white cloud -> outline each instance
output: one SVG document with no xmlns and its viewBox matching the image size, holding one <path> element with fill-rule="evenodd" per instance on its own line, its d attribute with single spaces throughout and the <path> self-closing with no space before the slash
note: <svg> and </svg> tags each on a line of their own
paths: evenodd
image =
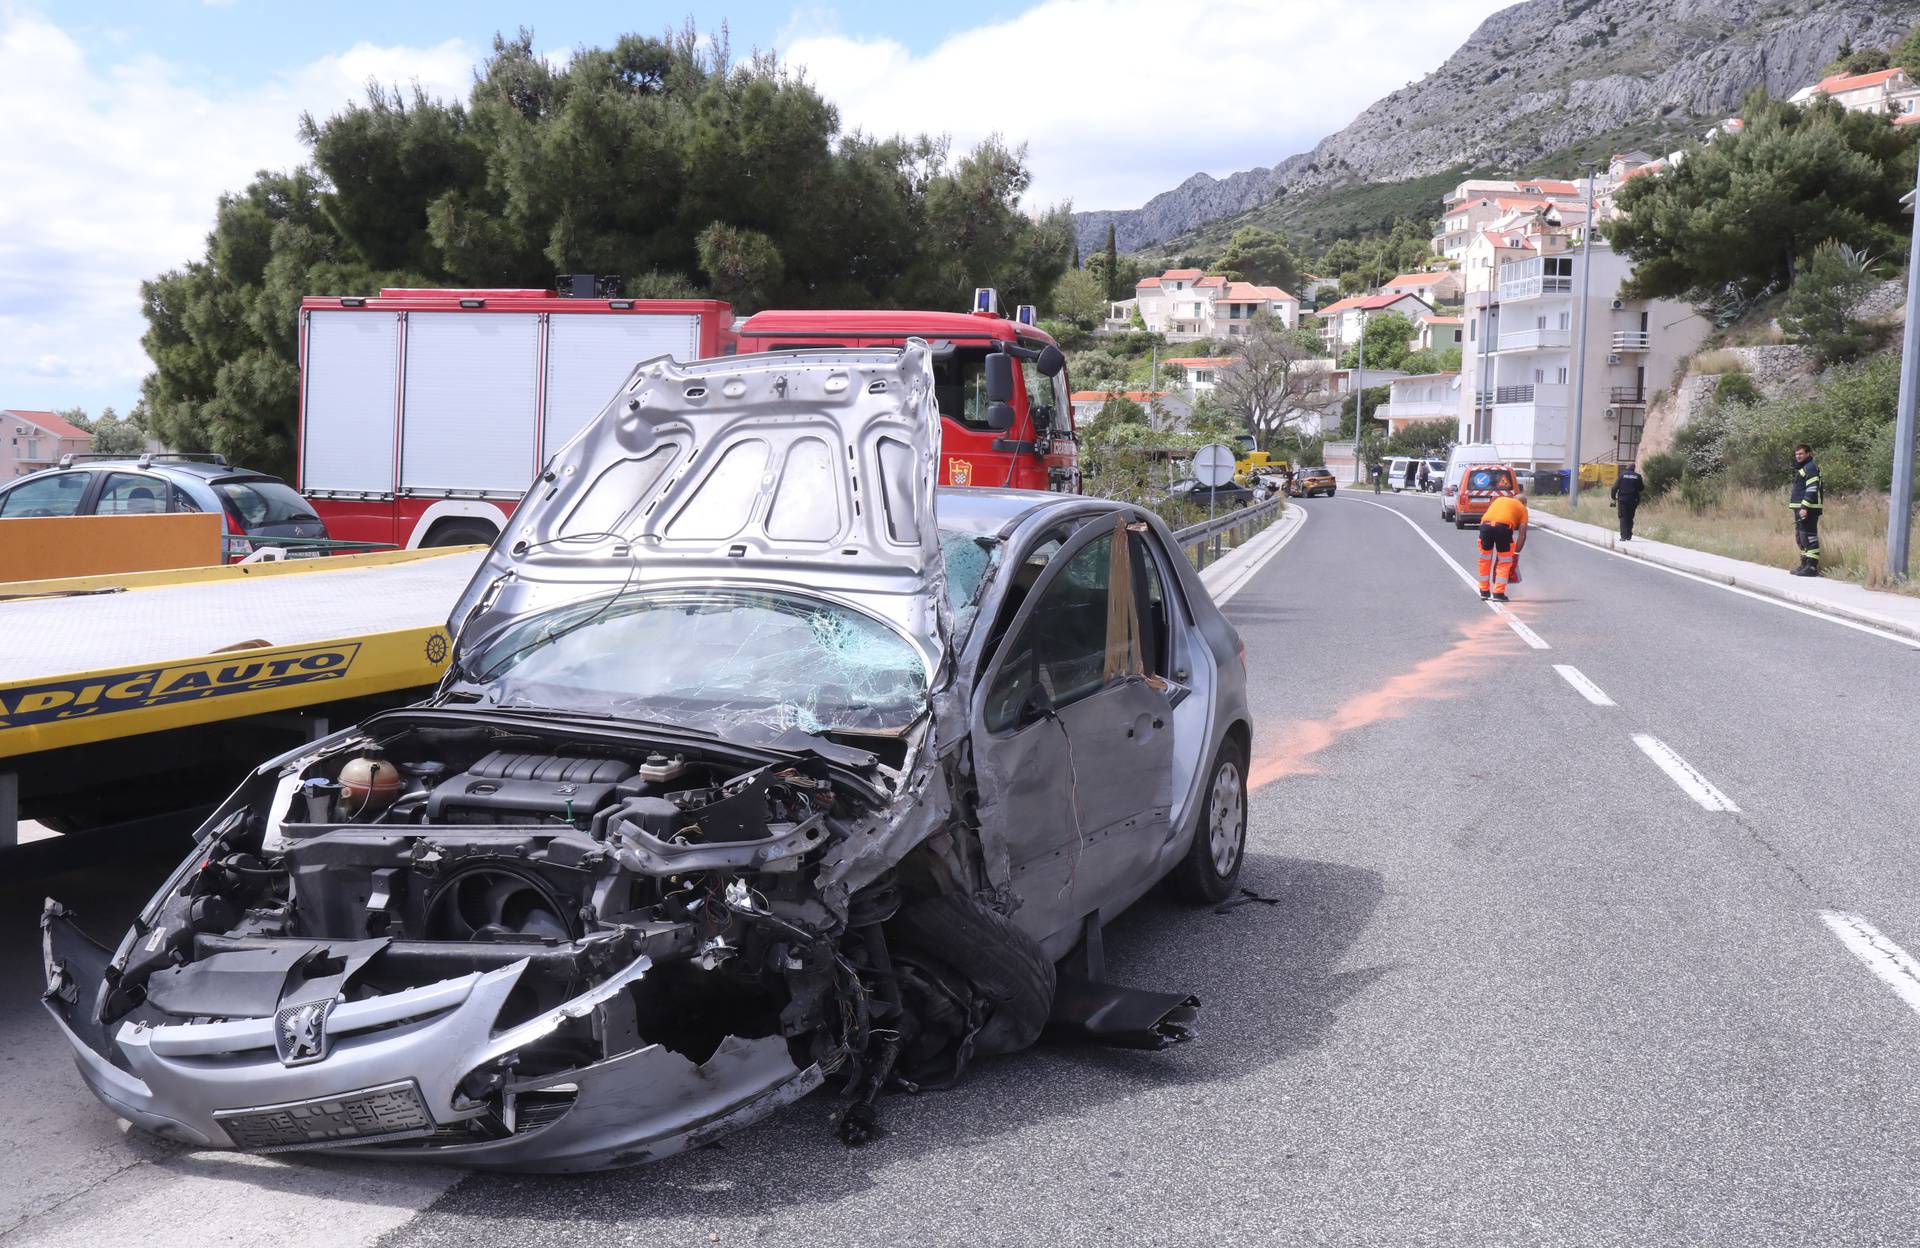
<svg viewBox="0 0 1920 1248">
<path fill-rule="evenodd" d="M 893 40 L 840 34 L 830 10 L 789 26 L 781 42 L 782 54 L 841 109 L 843 124 L 877 133 L 950 133 L 963 148 L 997 131 L 1011 142 L 1027 142 L 1034 183 L 1028 202 L 1042 205 L 1069 197 L 1082 209 L 1133 207 L 1198 170 L 1219 174 L 1279 161 L 1338 129 L 1374 99 L 1436 68 L 1480 21 L 1511 0 L 1350 0 L 1342 5 L 1303 0 L 1046 0 L 1010 20 L 957 33 L 920 56 Z"/>
<path fill-rule="evenodd" d="M 143 330 L 138 283 L 201 255 L 219 195 L 242 189 L 258 169 L 291 167 L 306 158 L 296 127 L 303 110 L 323 117 L 364 96 L 367 79 L 419 85 L 431 95 L 464 99 L 478 52 L 457 39 L 423 49 L 358 43 L 252 88 L 222 92 L 207 86 L 193 73 L 137 51 L 96 60 L 59 26 L 31 13 L 0 8 L 0 230 L 0 406 L 62 405 L 62 395 L 89 406 L 130 404 L 148 364 L 138 340 Z"/>
</svg>

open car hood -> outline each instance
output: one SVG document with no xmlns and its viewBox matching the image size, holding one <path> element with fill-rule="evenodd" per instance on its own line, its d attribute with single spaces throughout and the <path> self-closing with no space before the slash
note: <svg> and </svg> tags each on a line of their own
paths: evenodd
<svg viewBox="0 0 1920 1248">
<path fill-rule="evenodd" d="M 946 652 L 948 630 L 943 566 L 934 510 L 939 425 L 929 348 L 917 339 L 902 350 L 855 349 L 743 355 L 682 364 L 664 356 L 640 364 L 597 418 L 552 457 L 458 602 L 450 622 L 462 655 L 507 622 L 527 614 L 625 589 L 696 585 L 782 589 L 846 602 L 898 627 L 921 649 L 932 672 Z"/>
</svg>

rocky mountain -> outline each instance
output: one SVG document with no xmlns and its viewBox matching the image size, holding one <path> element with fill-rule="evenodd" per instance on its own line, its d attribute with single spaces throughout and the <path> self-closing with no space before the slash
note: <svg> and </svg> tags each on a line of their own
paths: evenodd
<svg viewBox="0 0 1920 1248">
<path fill-rule="evenodd" d="M 1123 250 L 1138 250 L 1212 221 L 1287 196 L 1367 183 L 1402 181 L 1459 167 L 1520 172 L 1592 138 L 1619 133 L 1674 133 L 1727 116 L 1754 85 L 1785 96 L 1814 81 L 1846 40 L 1857 48 L 1886 45 L 1920 21 L 1920 0 L 1527 0 L 1493 15 L 1433 73 L 1376 101 L 1347 126 L 1304 153 L 1219 180 L 1200 172 L 1135 209 L 1076 213 L 1083 253 L 1103 245 L 1109 221 Z"/>
</svg>

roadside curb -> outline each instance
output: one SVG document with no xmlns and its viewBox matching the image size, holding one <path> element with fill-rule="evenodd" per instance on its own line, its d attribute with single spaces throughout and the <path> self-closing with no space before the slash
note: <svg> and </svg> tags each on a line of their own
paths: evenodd
<svg viewBox="0 0 1920 1248">
<path fill-rule="evenodd" d="M 1671 556 L 1640 542 L 1624 543 L 1608 529 L 1533 509 L 1529 520 L 1549 532 L 1627 557 L 1793 605 L 1920 641 L 1920 601 L 1914 604 L 1916 619 L 1911 620 L 1775 585 L 1768 576 L 1785 576 L 1780 570 L 1702 551 L 1700 561 Z M 1880 594 L 1848 582 L 1820 582 L 1843 585 L 1860 594 Z M 1752 571 L 1726 571 L 1721 564 Z"/>
<path fill-rule="evenodd" d="M 1306 510 L 1290 503 L 1278 519 L 1265 531 L 1198 573 L 1200 580 L 1217 604 L 1224 603 L 1240 590 L 1267 561 L 1289 542 L 1306 521 Z"/>
</svg>

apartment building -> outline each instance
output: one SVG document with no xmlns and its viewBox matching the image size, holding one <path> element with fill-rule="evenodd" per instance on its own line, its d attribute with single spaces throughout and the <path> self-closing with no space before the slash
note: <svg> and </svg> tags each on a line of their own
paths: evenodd
<svg viewBox="0 0 1920 1248">
<path fill-rule="evenodd" d="M 1368 318 L 1389 313 L 1398 313 L 1417 326 L 1424 317 L 1434 315 L 1435 309 L 1429 302 L 1417 295 L 1400 293 L 1347 297 L 1319 310 L 1316 314 L 1321 319 L 1320 334 L 1328 354 L 1337 356 L 1346 348 L 1359 340 L 1363 323 Z"/>
<path fill-rule="evenodd" d="M 5 409 L 0 413 L 0 480 L 8 480 L 56 465 L 64 455 L 87 453 L 92 446 L 93 435 L 73 425 L 52 412 L 20 409 Z"/>
<path fill-rule="evenodd" d="M 1686 304 L 1670 300 L 1627 300 L 1619 292 L 1632 266 L 1596 235 L 1587 263 L 1593 267 L 1583 319 L 1580 298 L 1583 274 L 1579 231 L 1551 225 L 1542 214 L 1509 233 L 1488 232 L 1476 245 L 1466 274 L 1466 324 L 1458 414 L 1460 440 L 1494 442 L 1502 458 L 1519 466 L 1563 468 L 1574 462 L 1622 462 L 1636 459 L 1650 388 L 1660 386 L 1709 333 L 1709 322 Z M 1578 333 L 1585 327 L 1585 382 L 1580 446 L 1570 447 Z"/>
<path fill-rule="evenodd" d="M 1385 421 L 1389 434 L 1396 433 L 1415 421 L 1456 420 L 1460 410 L 1461 374 L 1457 371 L 1396 377 L 1389 382 L 1389 401 L 1374 410 L 1374 416 Z"/>
<path fill-rule="evenodd" d="M 1833 74 L 1789 96 L 1790 102 L 1805 103 L 1817 96 L 1829 96 L 1847 110 L 1902 114 L 1914 112 L 1915 99 L 1920 96 L 1920 85 L 1903 69 L 1897 67 L 1860 74 Z"/>
<path fill-rule="evenodd" d="M 1456 263 L 1461 260 L 1467 247 L 1478 232 L 1509 212 L 1519 203 L 1575 203 L 1583 200 L 1585 192 L 1584 182 L 1549 179 L 1516 180 L 1470 179 L 1459 184 L 1443 198 L 1440 224 L 1432 240 L 1432 249 L 1436 255 Z"/>
<path fill-rule="evenodd" d="M 1236 281 L 1194 269 L 1171 269 L 1155 277 L 1143 278 L 1137 285 L 1133 305 L 1147 329 L 1172 341 L 1245 337 L 1253 321 L 1263 314 L 1274 316 L 1289 328 L 1298 326 L 1300 300 L 1279 287 Z M 1109 312 L 1120 313 L 1118 303 Z"/>
</svg>

